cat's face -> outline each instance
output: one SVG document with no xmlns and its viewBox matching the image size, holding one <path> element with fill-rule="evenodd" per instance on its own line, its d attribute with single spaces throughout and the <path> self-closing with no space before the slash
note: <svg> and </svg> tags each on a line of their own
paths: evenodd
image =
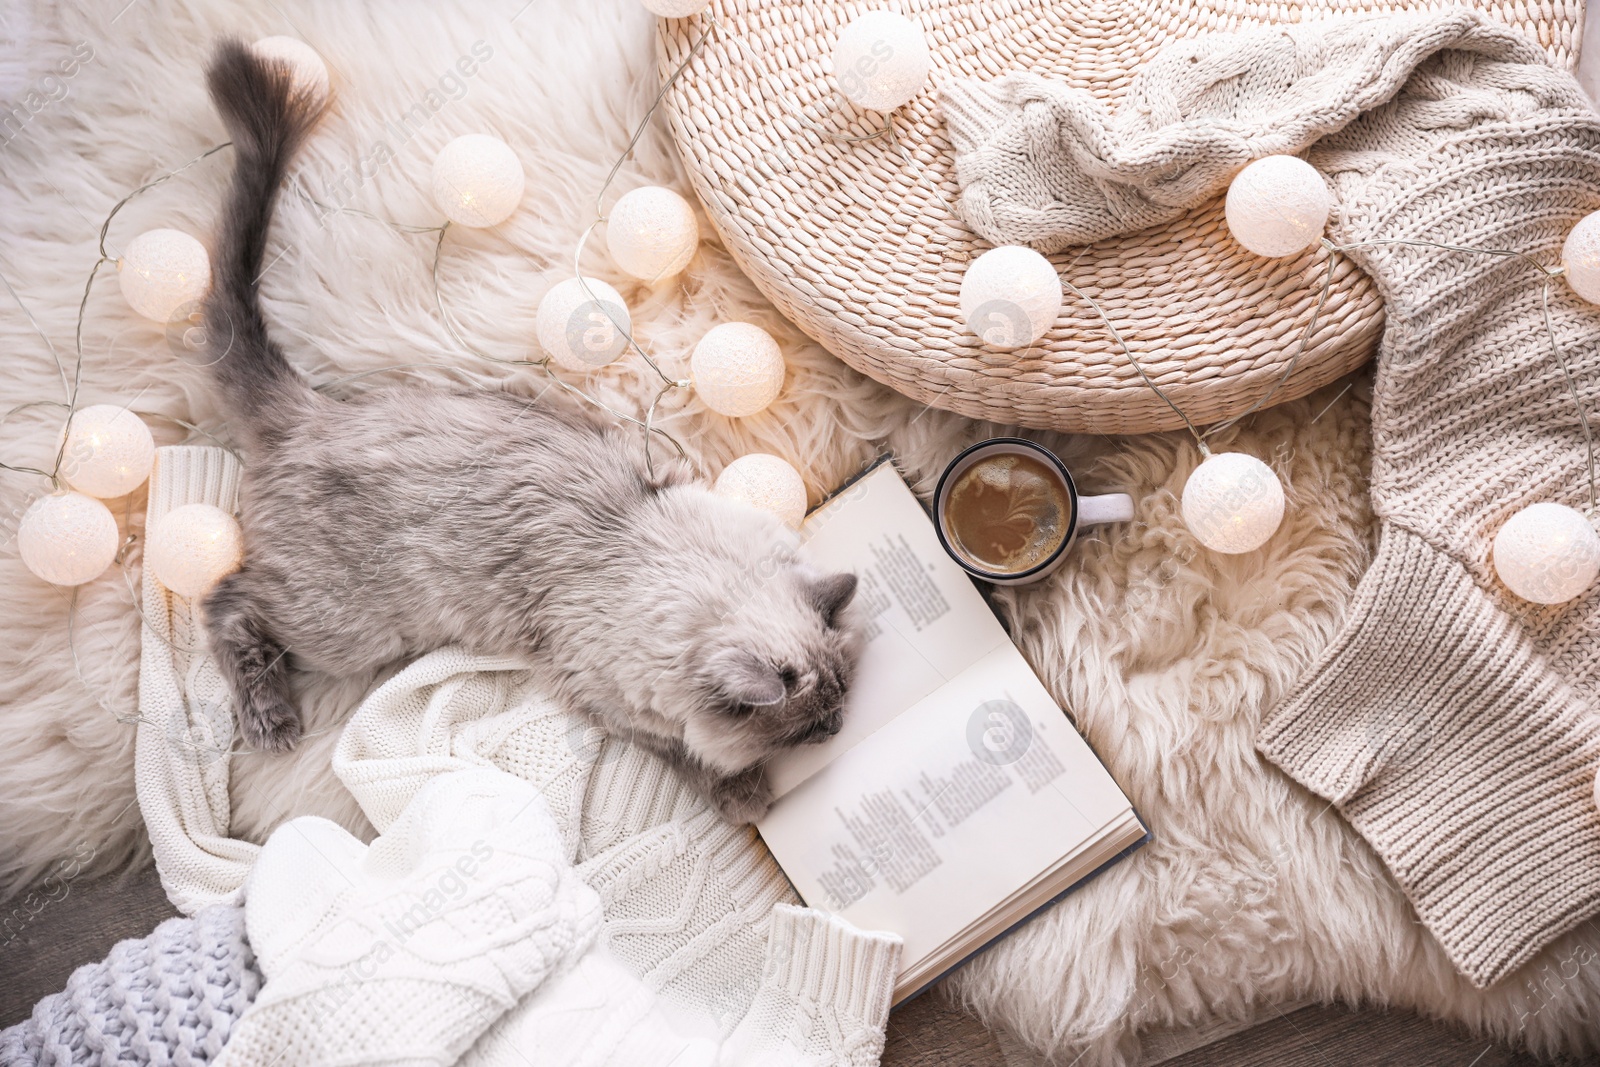
<svg viewBox="0 0 1600 1067">
<path fill-rule="evenodd" d="M 844 703 L 862 643 L 861 627 L 851 607 L 857 584 L 855 574 L 821 573 L 797 559 L 787 559 L 768 578 L 758 575 L 732 595 L 722 618 L 696 641 L 690 671 L 695 698 L 683 722 L 685 746 L 701 763 L 726 774 L 743 770 L 788 747 L 824 741 L 840 731 Z"/>
</svg>

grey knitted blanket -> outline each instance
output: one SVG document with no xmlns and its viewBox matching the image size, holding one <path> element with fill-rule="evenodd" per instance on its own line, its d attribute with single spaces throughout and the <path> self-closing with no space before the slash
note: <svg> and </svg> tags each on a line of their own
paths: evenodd
<svg viewBox="0 0 1600 1067">
<path fill-rule="evenodd" d="M 162 923 L 148 937 L 119 942 L 102 962 L 81 966 L 71 976 L 64 991 L 41 999 L 29 1019 L 0 1032 L 0 1067 L 39 1067 L 153 1065 L 198 1067 L 215 1061 L 237 1021 L 261 988 L 261 978 L 245 936 L 243 908 L 213 905 L 190 918 L 175 918 Z"/>
<path fill-rule="evenodd" d="M 1374 391 L 1372 501 L 1382 529 L 1376 556 L 1352 597 L 1341 633 L 1264 721 L 1257 747 L 1291 776 L 1335 805 L 1381 856 L 1454 963 L 1476 985 L 1495 983 L 1556 937 L 1600 912 L 1600 816 L 1593 793 L 1600 748 L 1600 590 L 1553 609 L 1518 601 L 1497 579 L 1489 558 L 1493 535 L 1513 512 L 1543 499 L 1584 507 L 1586 456 L 1577 410 L 1546 339 L 1538 272 L 1512 258 L 1376 244 L 1349 253 L 1377 282 L 1387 308 Z M 1162 223 L 1221 193 L 1243 164 L 1267 154 L 1308 152 L 1338 198 L 1330 237 L 1341 243 L 1404 238 L 1525 252 L 1553 265 L 1571 225 L 1600 206 L 1600 124 L 1571 75 L 1551 68 L 1533 43 L 1463 10 L 1303 25 L 1176 42 L 1138 76 L 1114 116 L 1087 93 L 1029 75 L 948 85 L 942 101 L 956 149 L 961 215 L 988 240 L 1054 250 Z M 1554 328 L 1588 405 L 1600 394 L 1600 313 L 1556 281 L 1550 293 Z"/>
</svg>

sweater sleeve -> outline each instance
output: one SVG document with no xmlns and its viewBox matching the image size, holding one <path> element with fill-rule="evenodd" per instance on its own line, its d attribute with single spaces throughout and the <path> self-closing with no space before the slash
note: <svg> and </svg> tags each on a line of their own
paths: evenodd
<svg viewBox="0 0 1600 1067">
<path fill-rule="evenodd" d="M 1554 265 L 1573 223 L 1600 205 L 1600 122 L 1566 76 L 1541 64 L 1448 51 L 1422 65 L 1391 100 L 1318 143 L 1310 156 L 1335 186 L 1340 206 L 1334 237 L 1375 280 L 1384 297 L 1386 322 L 1374 385 L 1372 499 L 1382 532 L 1374 561 L 1358 586 L 1341 633 L 1295 689 L 1265 719 L 1257 747 L 1291 776 L 1336 805 L 1380 855 L 1457 968 L 1480 988 L 1497 982 L 1554 939 L 1600 911 L 1600 814 L 1593 794 L 1600 735 L 1600 590 L 1552 608 L 1523 602 L 1503 586 L 1491 565 L 1493 536 L 1513 513 L 1541 499 L 1582 507 L 1587 501 L 1586 450 L 1577 407 L 1550 342 L 1552 331 L 1588 404 L 1600 386 L 1600 351 L 1592 344 L 1600 313 L 1524 259 L 1394 243 L 1414 239 L 1473 249 L 1505 249 Z"/>
<path fill-rule="evenodd" d="M 1589 700 L 1561 677 L 1522 626 L 1462 566 L 1401 527 L 1390 525 L 1349 609 L 1342 633 L 1266 720 L 1258 739 L 1258 748 L 1304 786 L 1331 802 L 1377 851 L 1459 970 L 1480 987 L 1498 981 L 1555 938 L 1600 910 L 1600 824 L 1591 795 L 1600 743 Z"/>
<path fill-rule="evenodd" d="M 177 908 L 188 915 L 212 903 L 236 903 L 260 846 L 230 837 L 229 752 L 234 736 L 232 701 L 212 658 L 193 653 L 205 643 L 194 603 L 165 589 L 147 567 L 143 576 L 142 601 L 144 622 L 139 675 L 139 709 L 135 757 L 135 790 L 164 890 Z M 150 529 L 173 508 L 200 502 L 234 511 L 241 472 L 239 462 L 219 447 L 169 446 L 158 449 L 151 481 L 145 528 Z"/>
</svg>

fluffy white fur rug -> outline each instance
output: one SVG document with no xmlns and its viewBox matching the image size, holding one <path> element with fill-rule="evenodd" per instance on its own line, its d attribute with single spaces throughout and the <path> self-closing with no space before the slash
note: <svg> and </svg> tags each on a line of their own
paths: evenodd
<svg viewBox="0 0 1600 1067">
<path fill-rule="evenodd" d="M 1176 496 L 1197 457 L 1180 437 L 1050 438 L 1090 489 L 1127 488 L 1141 496 L 1140 522 L 1083 544 L 1053 580 L 997 598 L 1029 657 L 1152 826 L 1156 840 L 945 984 L 987 1019 L 1068 1062 L 1111 1063 L 1136 1059 L 1141 1030 L 1241 1019 L 1268 1005 L 1307 998 L 1404 1005 L 1535 1049 L 1592 1052 L 1600 1039 L 1600 934 L 1591 923 L 1549 950 L 1508 982 L 1476 992 L 1455 974 L 1365 844 L 1322 804 L 1266 765 L 1252 751 L 1262 713 L 1332 634 L 1368 552 L 1366 409 L 1360 380 L 1257 416 L 1231 444 L 1271 459 L 1290 490 L 1283 530 L 1262 553 L 1230 558 L 1199 551 L 1179 520 Z M 8 4 L 0 34 L 0 97 L 13 103 L 0 167 L 0 270 L 64 356 L 100 221 L 126 191 L 222 139 L 200 77 L 209 41 L 220 34 L 300 34 L 330 60 L 339 98 L 299 165 L 302 186 L 320 198 L 391 219 L 433 225 L 439 219 L 426 193 L 433 154 L 454 135 L 485 130 L 518 149 L 529 174 L 523 208 L 492 233 L 451 234 L 444 287 L 466 330 L 483 350 L 508 359 L 529 353 L 537 297 L 570 273 L 570 254 L 596 191 L 657 84 L 650 19 L 635 1 L 347 5 L 298 0 L 260 7 L 217 0 Z M 124 580 L 114 572 L 79 593 L 76 666 L 68 643 L 68 596 L 29 577 L 12 543 L 18 514 L 45 485 L 40 478 L 0 472 L 0 890 L 15 893 L 62 859 L 94 853 L 90 870 L 121 868 L 147 854 L 131 780 L 138 621 Z M 791 370 L 784 398 L 767 415 L 731 423 L 693 402 L 668 422 L 711 474 L 734 456 L 757 448 L 789 456 L 817 494 L 885 446 L 893 449 L 926 488 L 962 444 L 1002 429 L 926 410 L 862 379 L 778 319 L 711 235 L 683 279 L 653 290 L 624 282 L 596 245 L 590 267 L 629 297 L 640 337 L 670 364 L 711 324 L 734 317 L 759 322 L 782 340 Z M 484 363 L 461 354 L 439 324 L 428 284 L 431 238 L 396 233 L 352 212 L 324 218 L 305 199 L 287 198 L 278 234 L 282 255 L 266 276 L 269 311 L 295 361 L 317 382 L 417 362 L 450 366 L 386 373 L 342 387 L 357 391 L 396 372 L 541 388 L 538 374 Z M 227 435 L 199 369 L 176 357 L 161 330 L 135 317 L 103 276 L 90 299 L 83 397 L 88 401 L 133 401 Z M 365 689 L 363 681 L 305 680 L 316 733 L 292 757 L 239 756 L 235 769 L 236 831 L 258 839 L 286 816 L 322 812 L 365 831 L 353 802 L 327 770 L 338 724 Z M 113 255 L 132 235 L 156 225 L 209 234 L 227 164 L 224 154 L 130 204 L 108 240 Z M 0 405 L 60 399 L 62 384 L 41 339 L 5 293 Z M 0 429 L 1 459 L 47 464 L 58 411 L 31 408 Z M 623 172 L 617 192 L 645 182 L 685 187 L 670 140 L 658 125 Z M 607 370 L 595 383 L 618 402 L 637 405 L 647 379 L 637 367 Z M 457 59 L 487 46 L 493 53 L 463 78 Z M 86 42 L 93 57 L 61 74 L 63 62 Z M 125 507 L 134 532 L 142 528 L 142 497 Z M 403 139 L 395 132 L 410 113 L 420 128 Z M 157 423 L 164 442 L 181 439 L 177 426 Z"/>
</svg>

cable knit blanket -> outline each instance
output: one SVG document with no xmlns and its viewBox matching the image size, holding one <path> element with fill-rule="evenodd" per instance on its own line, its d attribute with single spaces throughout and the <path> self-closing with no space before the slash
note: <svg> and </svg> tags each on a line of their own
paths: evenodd
<svg viewBox="0 0 1600 1067">
<path fill-rule="evenodd" d="M 28 1019 L 0 1032 L 0 1063 L 10 1067 L 114 1067 L 131 1064 L 175 1064 L 197 1067 L 217 1060 L 241 1018 L 261 989 L 261 978 L 245 930 L 244 911 L 231 905 L 212 905 L 189 917 L 169 918 L 146 937 L 119 942 L 102 962 L 84 965 L 73 972 L 62 992 L 41 999 Z"/>
</svg>

